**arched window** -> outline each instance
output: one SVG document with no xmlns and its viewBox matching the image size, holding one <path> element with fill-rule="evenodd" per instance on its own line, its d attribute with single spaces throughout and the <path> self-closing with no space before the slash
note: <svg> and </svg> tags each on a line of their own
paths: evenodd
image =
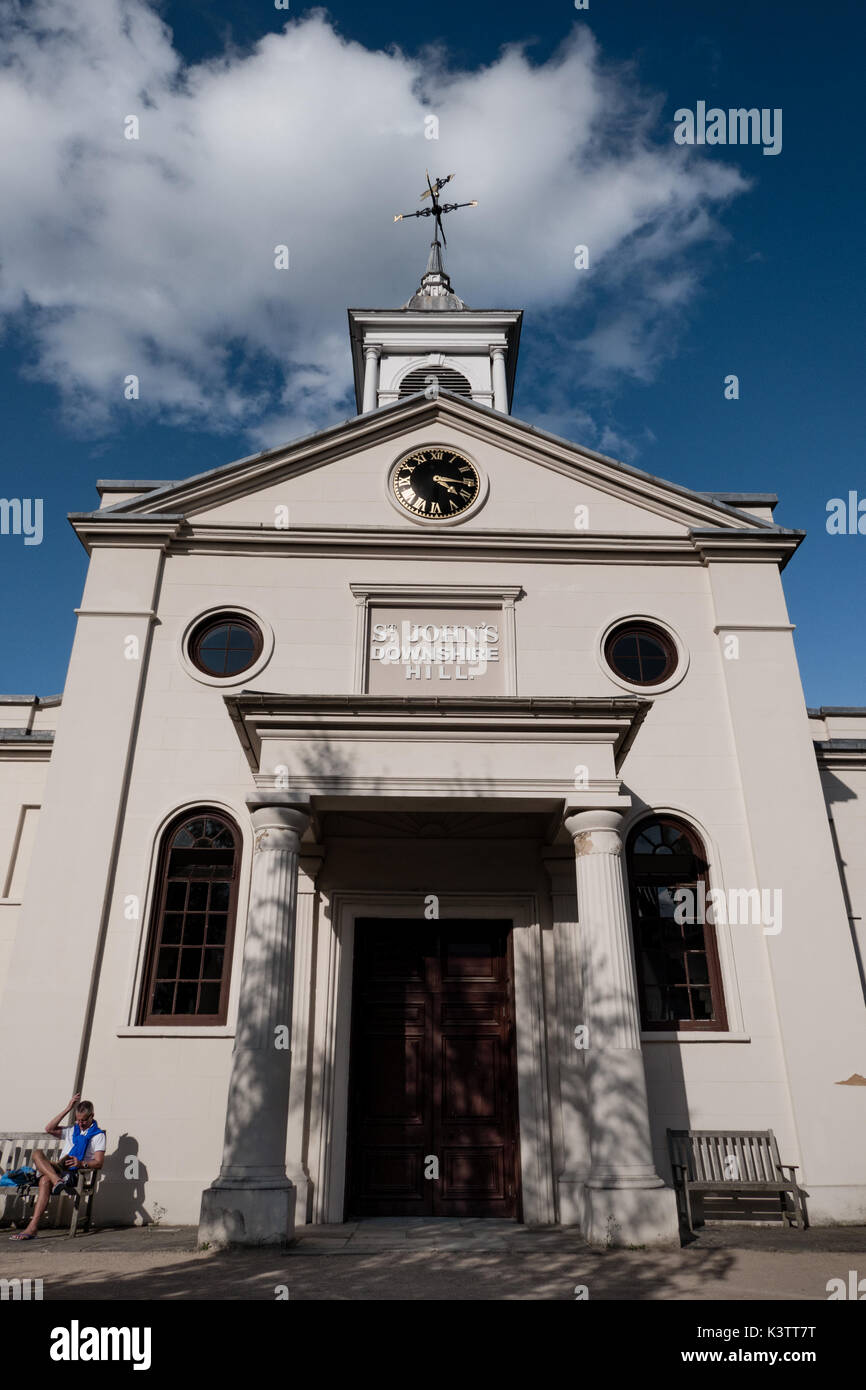
<svg viewBox="0 0 866 1390">
<path fill-rule="evenodd" d="M 139 1019 L 140 1024 L 203 1025 L 223 1024 L 226 1020 L 236 908 L 241 839 L 237 827 L 225 814 L 209 807 L 185 812 L 168 827 L 161 846 L 145 976 Z"/>
<path fill-rule="evenodd" d="M 663 816 L 641 821 L 628 837 L 627 858 L 642 1026 L 647 1030 L 726 1030 L 727 1024 L 714 926 L 707 920 L 707 861 L 701 841 L 692 829 L 673 818 Z"/>
</svg>

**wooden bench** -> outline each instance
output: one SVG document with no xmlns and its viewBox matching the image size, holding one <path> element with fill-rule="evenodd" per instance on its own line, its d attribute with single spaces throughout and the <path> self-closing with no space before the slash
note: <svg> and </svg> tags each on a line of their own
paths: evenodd
<svg viewBox="0 0 866 1390">
<path fill-rule="evenodd" d="M 779 1195 L 782 1213 L 789 1222 L 804 1230 L 808 1223 L 804 1193 L 795 1179 L 796 1165 L 782 1165 L 773 1131 L 735 1131 L 679 1130 L 668 1129 L 667 1134 L 675 1187 L 682 1203 L 689 1232 L 694 1232 L 691 1194 L 734 1195 Z"/>
<path fill-rule="evenodd" d="M 59 1162 L 62 1140 L 42 1131 L 42 1133 L 0 1133 L 0 1171 L 6 1173 L 32 1164 L 33 1149 L 41 1149 L 51 1162 Z M 53 1226 L 60 1226 L 66 1210 L 66 1201 L 73 1205 L 69 1221 L 69 1236 L 74 1237 L 80 1224 L 83 1230 L 90 1227 L 92 1205 L 101 1170 L 87 1169 L 78 1174 L 75 1192 L 51 1198 L 45 1215 L 54 1215 Z M 18 1188 L 0 1187 L 0 1197 L 6 1198 L 2 1215 L 6 1216 L 8 1208 L 18 1202 L 31 1207 L 35 1204 L 39 1178 L 36 1172 L 32 1183 Z"/>
</svg>

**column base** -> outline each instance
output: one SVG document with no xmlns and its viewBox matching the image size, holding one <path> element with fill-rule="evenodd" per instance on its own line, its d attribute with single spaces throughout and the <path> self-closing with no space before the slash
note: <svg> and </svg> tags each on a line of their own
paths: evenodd
<svg viewBox="0 0 866 1390">
<path fill-rule="evenodd" d="M 233 1185 L 221 1185 L 218 1181 L 203 1192 L 197 1241 L 217 1247 L 236 1246 L 284 1246 L 293 1240 L 296 1190 L 288 1181 L 273 1187 L 244 1187 Z"/>
<path fill-rule="evenodd" d="M 667 1187 L 583 1188 L 583 1211 L 580 1225 L 585 1238 L 590 1244 L 608 1247 L 642 1245 L 680 1245 L 679 1221 L 675 1191 Z"/>
</svg>

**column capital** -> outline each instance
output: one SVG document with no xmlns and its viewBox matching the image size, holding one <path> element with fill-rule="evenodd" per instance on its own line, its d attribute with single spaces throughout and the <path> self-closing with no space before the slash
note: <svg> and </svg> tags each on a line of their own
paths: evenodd
<svg viewBox="0 0 866 1390">
<path fill-rule="evenodd" d="M 370 357 L 380 358 L 382 351 L 382 345 L 369 343 L 364 345 L 364 353 L 366 358 L 372 358 Z"/>
<path fill-rule="evenodd" d="M 257 791 L 249 795 L 246 800 L 255 833 L 255 850 L 289 848 L 295 850 L 299 849 L 300 839 L 311 822 L 311 801 L 288 791 Z M 287 833 L 291 838 L 288 845 L 284 837 Z"/>
<path fill-rule="evenodd" d="M 565 827 L 574 840 L 575 852 L 578 856 L 587 854 L 600 853 L 618 856 L 622 853 L 622 839 L 619 832 L 623 817 L 619 812 L 608 810 L 597 809 L 577 812 L 566 816 L 564 822 Z"/>
</svg>

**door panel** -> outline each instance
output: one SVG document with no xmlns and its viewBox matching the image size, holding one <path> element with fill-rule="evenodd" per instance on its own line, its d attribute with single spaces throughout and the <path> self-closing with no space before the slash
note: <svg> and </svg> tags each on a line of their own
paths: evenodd
<svg viewBox="0 0 866 1390">
<path fill-rule="evenodd" d="M 429 922 L 363 919 L 356 921 L 347 1190 L 347 1215 L 516 1216 L 519 1211 L 517 1113 L 509 923 L 499 921 Z M 439 1178 L 425 1178 L 425 1167 L 432 1155 L 439 1159 Z"/>
</svg>

